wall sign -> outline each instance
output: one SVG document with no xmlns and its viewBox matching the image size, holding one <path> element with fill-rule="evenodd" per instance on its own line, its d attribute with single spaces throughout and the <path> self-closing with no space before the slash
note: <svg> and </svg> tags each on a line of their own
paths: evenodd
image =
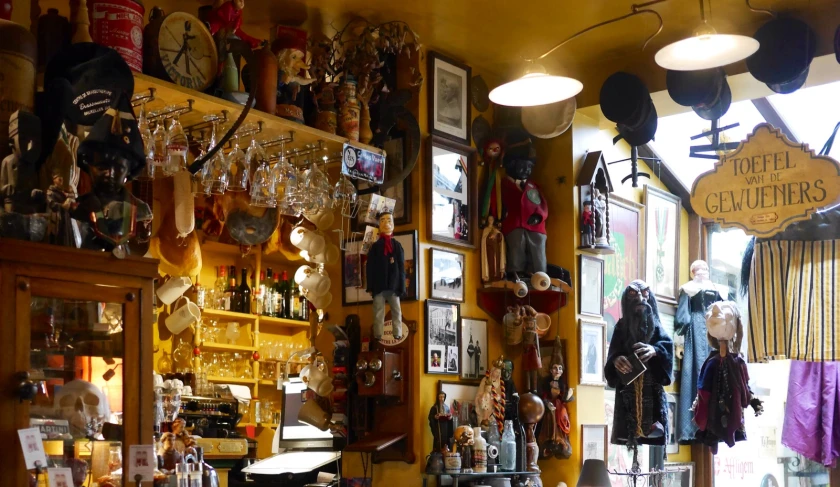
<svg viewBox="0 0 840 487">
<path fill-rule="evenodd" d="M 722 157 L 712 170 L 700 176 L 694 183 L 691 193 L 691 205 L 700 216 L 713 219 L 725 227 L 740 227 L 750 234 L 760 237 L 771 237 L 795 222 L 809 219 L 814 211 L 834 204 L 840 197 L 840 165 L 830 157 L 818 156 L 804 144 L 796 144 L 787 139 L 779 130 L 766 123 L 757 125 L 752 133 L 733 153 Z"/>
<path fill-rule="evenodd" d="M 384 173 L 386 156 L 384 152 L 378 153 L 372 152 L 361 148 L 355 147 L 348 143 L 344 143 L 342 155 L 342 164 L 341 173 L 355 179 L 367 181 L 376 184 L 382 184 L 384 181 Z"/>
</svg>

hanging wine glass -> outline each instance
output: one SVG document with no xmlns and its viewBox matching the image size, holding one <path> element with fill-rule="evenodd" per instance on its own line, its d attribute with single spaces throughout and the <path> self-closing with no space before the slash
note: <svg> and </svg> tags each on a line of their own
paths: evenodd
<svg viewBox="0 0 840 487">
<path fill-rule="evenodd" d="M 210 160 L 205 163 L 205 170 L 203 176 L 203 182 L 206 190 L 212 194 L 223 194 L 227 188 L 229 179 L 229 167 L 223 153 L 220 149 Z M 208 150 L 216 145 L 216 139 L 217 117 L 213 115 L 205 116 L 205 120 L 212 121 L 211 137 L 208 143 Z"/>
<path fill-rule="evenodd" d="M 200 170 L 191 176 L 191 187 L 193 196 L 205 195 L 209 195 L 209 188 L 204 185 L 205 170 L 210 164 L 205 163 Z M 204 157 L 207 153 L 206 146 L 200 145 L 200 151 L 195 160 L 198 160 Z M 203 142 L 205 135 L 205 131 L 199 131 L 200 138 Z"/>
<path fill-rule="evenodd" d="M 273 173 L 268 165 L 268 158 L 260 145 L 256 143 L 255 139 L 252 135 L 252 139 L 246 155 L 250 167 L 256 166 L 251 183 L 251 205 L 258 207 L 267 207 L 271 208 L 276 207 L 276 185 Z"/>
<path fill-rule="evenodd" d="M 141 105 L 138 120 L 138 127 L 142 141 L 146 158 L 146 164 L 138 179 L 143 180 L 153 180 L 155 175 L 154 154 L 154 141 L 152 134 L 146 115 L 145 101 Z"/>
<path fill-rule="evenodd" d="M 305 194 L 304 209 L 304 213 L 316 213 L 325 207 L 330 198 L 331 188 L 327 176 L 318 168 L 317 164 L 306 164 L 310 167 L 306 172 L 303 181 L 303 190 Z"/>
<path fill-rule="evenodd" d="M 167 158 L 163 170 L 164 174 L 171 176 L 186 167 L 186 162 L 188 146 L 188 141 L 185 133 L 178 119 L 178 107 L 173 106 L 167 108 L 167 112 L 171 110 L 174 112 L 166 137 Z"/>
<path fill-rule="evenodd" d="M 155 166 L 162 168 L 166 164 L 167 158 L 167 147 L 165 121 L 161 119 L 156 124 L 155 129 L 152 134 L 152 141 L 153 151 L 152 158 Z M 160 114 L 157 112 L 153 112 L 149 115 L 155 118 Z"/>
<path fill-rule="evenodd" d="M 227 156 L 230 174 L 227 190 L 233 192 L 242 192 L 247 190 L 250 179 L 250 167 L 245 154 L 239 146 L 239 133 L 234 133 L 234 148 Z"/>
<path fill-rule="evenodd" d="M 345 202 L 351 206 L 355 203 L 358 196 L 357 190 L 350 180 L 345 176 L 341 175 L 336 185 L 333 194 L 334 205 L 337 207 L 342 206 Z"/>
<path fill-rule="evenodd" d="M 300 209 L 296 210 L 294 208 L 296 204 L 298 177 L 295 168 L 287 160 L 285 156 L 284 145 L 281 143 L 279 160 L 272 169 L 272 176 L 275 183 L 275 187 L 276 203 L 282 214 L 287 215 L 295 216 L 300 214 Z"/>
</svg>

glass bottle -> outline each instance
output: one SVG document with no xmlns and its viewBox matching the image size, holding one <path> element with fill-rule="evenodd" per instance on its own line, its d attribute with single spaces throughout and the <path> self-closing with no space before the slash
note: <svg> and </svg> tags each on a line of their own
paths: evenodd
<svg viewBox="0 0 840 487">
<path fill-rule="evenodd" d="M 226 271 L 226 266 L 219 266 L 217 269 L 217 275 L 216 280 L 214 284 L 215 293 L 220 303 L 216 303 L 216 309 L 226 309 L 224 304 L 226 288 L 227 288 Z"/>
<path fill-rule="evenodd" d="M 225 292 L 225 310 L 231 311 L 235 311 L 239 309 L 239 303 L 237 295 L 236 270 L 235 266 L 229 266 L 229 277 L 228 286 Z"/>
<path fill-rule="evenodd" d="M 499 433 L 498 428 L 495 422 L 493 422 L 488 426 L 487 435 L 487 465 L 495 465 L 499 464 L 499 457 L 501 450 L 501 437 Z"/>
<path fill-rule="evenodd" d="M 267 316 L 273 316 L 274 312 L 273 299 L 273 282 L 272 277 L 273 275 L 271 267 L 266 269 L 264 279 L 261 274 L 261 281 L 260 285 L 261 289 L 263 303 L 262 308 L 262 315 Z"/>
<path fill-rule="evenodd" d="M 288 277 L 287 271 L 283 270 L 281 276 L 281 283 L 280 291 L 284 297 L 282 298 L 283 304 L 283 318 L 294 319 L 294 310 L 292 302 L 292 288 L 290 279 Z"/>
<path fill-rule="evenodd" d="M 152 133 L 152 142 L 151 142 L 153 151 L 152 158 L 153 164 L 162 168 L 165 164 L 167 159 L 167 135 L 165 127 L 165 120 L 159 120 L 156 124 L 154 131 Z M 157 117 L 157 112 L 152 115 Z"/>
<path fill-rule="evenodd" d="M 109 456 L 108 463 L 109 473 L 112 474 L 122 469 L 122 444 L 119 442 L 112 442 L 109 446 Z"/>
<path fill-rule="evenodd" d="M 206 288 L 201 285 L 198 277 L 196 277 L 195 290 L 196 304 L 199 308 L 203 310 L 206 305 Z"/>
<path fill-rule="evenodd" d="M 273 273 L 273 290 L 272 294 L 274 311 L 273 316 L 280 318 L 285 316 L 284 299 L 284 290 L 282 281 L 280 281 L 278 273 Z"/>
<path fill-rule="evenodd" d="M 308 301 L 304 295 L 299 291 L 299 287 L 295 285 L 296 293 L 294 293 L 298 296 L 299 308 L 299 319 L 303 321 L 309 321 L 309 308 Z"/>
<path fill-rule="evenodd" d="M 237 297 L 239 306 L 237 307 L 236 311 L 243 313 L 250 313 L 251 301 L 251 289 L 248 284 L 248 270 L 244 266 L 241 271 L 241 281 L 238 288 Z"/>
<path fill-rule="evenodd" d="M 504 429 L 502 437 L 502 447 L 500 455 L 501 466 L 501 470 L 506 471 L 514 471 L 516 466 L 516 442 L 513 427 L 513 420 L 505 420 L 504 425 Z"/>
<path fill-rule="evenodd" d="M 264 309 L 265 287 L 265 279 L 266 271 L 261 271 L 260 274 L 259 284 L 258 284 L 252 280 L 252 285 L 254 296 L 252 313 L 256 315 L 262 315 Z"/>
</svg>

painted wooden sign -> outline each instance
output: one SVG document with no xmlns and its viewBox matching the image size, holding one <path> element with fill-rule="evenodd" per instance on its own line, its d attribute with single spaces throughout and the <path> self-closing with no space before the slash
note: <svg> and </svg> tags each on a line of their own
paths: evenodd
<svg viewBox="0 0 840 487">
<path fill-rule="evenodd" d="M 840 200 L 840 163 L 828 157 L 818 156 L 804 144 L 796 144 L 787 139 L 779 130 L 767 123 L 757 125 L 752 133 L 731 153 L 721 157 L 712 170 L 700 176 L 694 183 L 691 193 L 691 205 L 700 216 L 713 219 L 724 227 L 740 227 L 750 234 L 760 237 L 771 237 L 795 222 L 809 219 L 813 211 L 833 205 Z"/>
</svg>

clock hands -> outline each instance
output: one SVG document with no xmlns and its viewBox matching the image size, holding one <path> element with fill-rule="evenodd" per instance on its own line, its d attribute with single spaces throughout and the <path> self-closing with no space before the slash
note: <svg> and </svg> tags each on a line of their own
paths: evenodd
<svg viewBox="0 0 840 487">
<path fill-rule="evenodd" d="M 190 64 L 192 64 L 196 69 L 202 81 L 205 81 L 205 77 L 201 71 L 201 69 L 190 55 L 191 49 L 189 45 L 190 40 L 197 38 L 197 36 L 188 34 L 191 29 L 191 22 L 185 21 L 184 26 L 186 31 L 182 34 L 183 42 L 179 42 L 177 37 L 171 31 L 167 25 L 163 26 L 166 30 L 180 48 L 178 51 L 170 49 L 161 48 L 161 50 L 171 52 L 176 52 L 177 54 L 173 61 L 173 65 L 177 65 L 178 62 L 182 55 L 186 58 L 185 67 L 187 75 L 191 75 Z"/>
</svg>

